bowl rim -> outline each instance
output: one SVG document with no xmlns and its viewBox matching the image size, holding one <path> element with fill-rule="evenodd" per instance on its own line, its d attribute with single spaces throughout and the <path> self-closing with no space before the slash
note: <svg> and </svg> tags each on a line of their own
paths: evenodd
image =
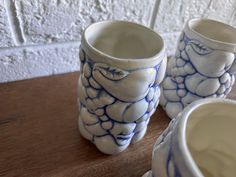
<svg viewBox="0 0 236 177">
<path fill-rule="evenodd" d="M 104 20 L 106 21 L 101 21 L 94 23 L 90 25 L 83 31 L 81 47 L 90 58 L 98 62 L 101 61 L 108 64 L 117 65 L 122 68 L 127 68 L 131 67 L 132 68 L 134 67 L 141 68 L 153 66 L 162 61 L 166 56 L 165 47 L 165 43 L 162 37 L 158 33 L 146 26 L 133 22 L 121 20 Z M 98 25 L 107 25 L 120 24 L 118 23 L 126 25 L 131 25 L 138 28 L 141 28 L 156 36 L 159 41 L 161 46 L 160 50 L 156 52 L 153 56 L 144 58 L 133 59 L 129 58 L 118 58 L 105 53 L 99 50 L 92 46 L 88 40 L 87 35 L 88 30 L 97 26 Z"/>
<path fill-rule="evenodd" d="M 179 132 L 178 138 L 180 150 L 183 156 L 183 160 L 184 160 L 186 165 L 191 172 L 193 174 L 197 177 L 204 177 L 204 176 L 195 162 L 192 156 L 188 146 L 187 144 L 186 133 L 187 123 L 190 116 L 193 111 L 200 107 L 208 104 L 217 103 L 230 104 L 236 106 L 236 101 L 234 100 L 222 98 L 204 98 L 206 99 L 202 99 L 195 101 L 186 107 L 184 111 L 182 112 L 180 121 L 178 126 Z"/>
<path fill-rule="evenodd" d="M 223 22 L 208 18 L 194 18 L 189 20 L 188 20 L 186 24 L 185 25 L 184 31 L 190 36 L 194 36 L 194 38 L 196 38 L 200 40 L 201 42 L 205 43 L 210 47 L 218 49 L 222 49 L 227 51 L 236 52 L 236 42 L 234 43 L 226 42 L 214 39 L 211 38 L 205 35 L 198 32 L 192 28 L 192 24 L 195 22 L 199 21 L 199 22 L 203 21 L 207 21 L 213 23 L 225 26 L 225 28 L 233 30 L 236 32 L 236 28 L 226 23 L 223 23 Z"/>
</svg>

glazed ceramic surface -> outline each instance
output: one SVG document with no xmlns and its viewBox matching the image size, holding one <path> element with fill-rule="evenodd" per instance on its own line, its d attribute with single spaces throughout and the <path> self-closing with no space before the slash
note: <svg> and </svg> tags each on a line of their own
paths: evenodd
<svg viewBox="0 0 236 177">
<path fill-rule="evenodd" d="M 152 170 L 146 173 L 143 177 L 223 177 L 230 177 L 235 176 L 236 172 L 235 163 L 236 165 L 236 152 L 235 154 L 236 144 L 235 138 L 236 130 L 236 102 L 234 101 L 221 98 L 209 98 L 196 101 L 185 108 L 183 112 L 178 115 L 178 117 L 172 120 L 169 126 L 157 140 L 156 144 L 154 145 L 152 157 Z"/>
<path fill-rule="evenodd" d="M 236 48 L 236 29 L 228 25 L 216 21 L 205 19 L 193 19 L 187 23 L 180 37 L 177 50 L 175 56 L 168 60 L 167 69 L 167 73 L 162 85 L 162 93 L 160 103 L 166 111 L 169 117 L 172 118 L 176 117 L 178 113 L 182 111 L 189 103 L 199 99 L 211 97 L 225 97 L 230 91 L 235 80 L 234 74 L 236 70 L 236 62 L 235 58 Z"/>
<path fill-rule="evenodd" d="M 166 56 L 162 39 L 159 35 L 147 28 L 137 24 L 121 21 L 107 21 L 93 24 L 85 30 L 83 35 L 82 44 L 80 52 L 81 68 L 81 74 L 78 83 L 78 93 L 80 114 L 79 115 L 79 129 L 82 136 L 94 143 L 97 148 L 104 153 L 109 154 L 116 154 L 126 149 L 130 143 L 134 143 L 140 140 L 145 134 L 150 117 L 154 112 L 158 104 L 160 95 L 160 89 L 159 84 L 164 78 L 166 67 Z"/>
</svg>

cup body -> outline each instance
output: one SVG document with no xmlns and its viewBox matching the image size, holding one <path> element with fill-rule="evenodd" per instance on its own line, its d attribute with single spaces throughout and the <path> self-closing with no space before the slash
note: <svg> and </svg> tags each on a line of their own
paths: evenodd
<svg viewBox="0 0 236 177">
<path fill-rule="evenodd" d="M 156 144 L 154 145 L 152 157 L 152 170 L 146 173 L 143 177 L 176 177 L 174 176 L 185 177 L 222 176 L 227 177 L 234 176 L 236 173 L 235 165 L 236 161 L 236 156 L 235 152 L 236 144 L 234 140 L 236 131 L 236 117 L 234 116 L 236 112 L 236 101 L 229 100 L 221 98 L 209 98 L 196 101 L 187 106 L 177 117 L 171 121 L 168 127 L 157 140 Z"/>
<path fill-rule="evenodd" d="M 79 123 L 79 129 L 82 136 L 94 143 L 97 148 L 104 153 L 109 154 L 116 154 L 126 149 L 130 143 L 134 143 L 140 140 L 145 134 L 150 117 L 154 112 L 158 104 L 160 93 L 160 89 L 159 84 L 164 78 L 166 67 L 166 57 L 163 40 L 158 34 L 143 26 L 133 23 L 121 21 L 105 21 L 96 23 L 90 26 L 85 30 L 83 35 L 80 53 L 81 67 L 81 72 L 78 83 Z"/>
<path fill-rule="evenodd" d="M 168 60 L 166 76 L 162 85 L 162 93 L 160 103 L 166 111 L 170 118 L 176 117 L 188 104 L 196 100 L 204 98 L 215 97 L 224 98 L 230 91 L 235 79 L 234 74 L 236 70 L 235 51 L 236 53 L 236 30 L 235 28 L 223 23 L 208 19 L 191 19 L 186 25 L 179 39 L 179 40 L 175 56 Z"/>
</svg>

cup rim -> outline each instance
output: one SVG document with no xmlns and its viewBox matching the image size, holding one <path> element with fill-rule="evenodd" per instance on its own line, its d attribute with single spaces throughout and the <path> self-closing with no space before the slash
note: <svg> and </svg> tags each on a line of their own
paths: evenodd
<svg viewBox="0 0 236 177">
<path fill-rule="evenodd" d="M 180 149 L 180 151 L 182 151 L 184 161 L 186 162 L 185 164 L 189 167 L 190 171 L 196 176 L 204 177 L 203 176 L 203 175 L 199 168 L 195 162 L 192 156 L 188 146 L 187 144 L 186 133 L 187 123 L 190 116 L 193 111 L 200 107 L 208 104 L 217 103 L 221 103 L 235 105 L 236 107 L 236 101 L 230 99 L 220 98 L 206 98 L 204 99 L 198 100 L 192 103 L 188 106 L 186 108 L 182 113 L 181 118 L 179 123 L 179 127 L 180 133 L 178 137 Z"/>
<path fill-rule="evenodd" d="M 227 42 L 222 41 L 210 38 L 205 35 L 198 32 L 192 28 L 192 24 L 195 22 L 200 21 L 206 21 L 214 23 L 225 26 L 226 28 L 230 29 L 235 30 L 236 33 L 236 28 L 226 23 L 223 23 L 223 22 L 208 18 L 194 18 L 187 21 L 185 30 L 187 33 L 190 32 L 194 34 L 194 36 L 199 37 L 205 40 L 210 43 L 209 46 L 214 46 L 212 47 L 219 48 L 217 47 L 222 46 L 223 49 L 227 50 L 234 49 L 232 50 L 236 51 L 236 41 L 235 43 Z"/>
<path fill-rule="evenodd" d="M 99 57 L 99 61 L 103 60 L 103 62 L 107 63 L 111 63 L 115 65 L 117 64 L 119 65 L 123 63 L 124 65 L 124 62 L 127 66 L 123 68 L 125 68 L 134 67 L 143 67 L 148 66 L 159 63 L 166 55 L 165 50 L 165 44 L 163 39 L 158 33 L 151 29 L 143 25 L 133 22 L 126 21 L 122 20 L 104 20 L 106 21 L 102 21 L 96 22 L 90 25 L 83 31 L 81 47 L 85 52 L 92 60 L 96 60 L 96 57 Z M 157 37 L 161 44 L 161 46 L 160 50 L 156 52 L 153 56 L 144 58 L 137 58 L 139 59 L 131 58 L 120 58 L 112 56 L 103 52 L 98 49 L 97 49 L 91 45 L 87 38 L 87 34 L 88 30 L 96 26 L 96 25 L 100 25 L 109 24 L 110 22 L 110 25 L 119 23 L 129 25 L 135 26 L 143 29 L 151 33 Z"/>
</svg>

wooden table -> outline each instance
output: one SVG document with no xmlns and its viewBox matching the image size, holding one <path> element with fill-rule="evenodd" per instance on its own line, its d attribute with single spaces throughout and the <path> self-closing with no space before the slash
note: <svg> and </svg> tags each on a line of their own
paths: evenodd
<svg viewBox="0 0 236 177">
<path fill-rule="evenodd" d="M 76 100 L 76 86 L 79 72 L 67 74 L 14 82 L 0 85 L 0 176 L 15 177 L 23 177 L 27 176 L 32 177 L 76 177 L 141 177 L 151 166 L 151 151 L 156 139 L 168 124 L 169 120 L 162 109 L 158 108 L 150 122 L 146 136 L 142 141 L 130 146 L 126 151 L 114 156 L 105 155 L 101 153 L 89 142 L 81 137 L 77 128 L 77 118 L 78 114 Z M 230 97 L 236 99 L 236 86 Z"/>
</svg>

